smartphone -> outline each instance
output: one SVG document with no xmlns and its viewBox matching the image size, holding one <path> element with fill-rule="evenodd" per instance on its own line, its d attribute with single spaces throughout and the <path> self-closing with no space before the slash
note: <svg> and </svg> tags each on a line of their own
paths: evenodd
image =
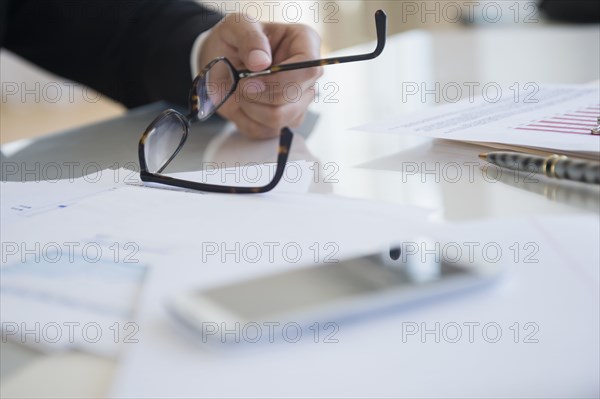
<svg viewBox="0 0 600 399">
<path fill-rule="evenodd" d="M 179 320 L 205 338 L 223 336 L 215 331 L 252 324 L 259 325 L 293 323 L 306 326 L 316 323 L 338 322 L 377 311 L 423 301 L 438 296 L 481 286 L 494 281 L 501 272 L 495 264 L 475 265 L 453 263 L 439 257 L 403 256 L 402 245 L 397 245 L 384 252 L 338 262 L 285 271 L 253 279 L 212 288 L 181 293 L 170 298 L 167 305 L 170 312 Z"/>
</svg>

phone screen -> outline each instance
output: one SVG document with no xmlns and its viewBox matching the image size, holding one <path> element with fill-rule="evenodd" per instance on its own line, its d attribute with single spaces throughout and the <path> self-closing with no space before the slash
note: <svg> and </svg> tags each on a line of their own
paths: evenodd
<svg viewBox="0 0 600 399">
<path fill-rule="evenodd" d="M 203 291 L 198 294 L 230 312 L 249 320 L 264 319 L 268 317 L 283 314 L 307 311 L 314 307 L 319 307 L 329 303 L 360 296 L 422 285 L 430 285 L 443 280 L 473 274 L 473 271 L 445 262 L 436 262 L 409 264 L 384 260 L 378 256 L 373 256 L 289 271 L 261 278 Z"/>
</svg>

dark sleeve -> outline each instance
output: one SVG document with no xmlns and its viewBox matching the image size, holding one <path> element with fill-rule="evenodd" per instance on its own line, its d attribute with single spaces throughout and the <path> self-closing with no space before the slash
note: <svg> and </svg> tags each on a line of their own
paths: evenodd
<svg viewBox="0 0 600 399">
<path fill-rule="evenodd" d="M 539 7 L 540 9 L 548 18 L 561 21 L 581 23 L 594 23 L 600 21 L 600 1 L 596 0 L 541 0 Z"/>
<path fill-rule="evenodd" d="M 222 16 L 188 0 L 96 0 L 92 1 L 70 0 L 10 0 L 7 11 L 4 47 L 54 73 L 89 86 L 129 107 L 159 100 L 165 100 L 180 104 L 187 104 L 187 97 L 191 84 L 190 53 L 193 43 L 197 36 L 217 23 Z"/>
</svg>

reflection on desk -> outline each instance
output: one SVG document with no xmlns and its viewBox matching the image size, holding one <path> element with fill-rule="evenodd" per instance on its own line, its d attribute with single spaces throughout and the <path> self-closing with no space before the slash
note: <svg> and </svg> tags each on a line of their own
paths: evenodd
<svg viewBox="0 0 600 399">
<path fill-rule="evenodd" d="M 543 196 L 549 200 L 554 201 L 572 206 L 576 208 L 584 209 L 596 213 L 600 213 L 600 187 L 592 185 L 587 185 L 583 183 L 553 180 L 541 175 L 532 175 L 528 173 L 512 171 L 509 173 L 505 173 L 499 177 L 499 181 L 508 185 L 514 187 Z"/>
</svg>

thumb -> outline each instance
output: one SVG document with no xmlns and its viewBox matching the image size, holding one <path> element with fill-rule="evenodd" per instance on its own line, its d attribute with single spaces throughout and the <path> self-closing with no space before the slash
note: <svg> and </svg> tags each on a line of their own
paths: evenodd
<svg viewBox="0 0 600 399">
<path fill-rule="evenodd" d="M 225 42 L 238 50 L 238 55 L 247 69 L 254 71 L 259 71 L 267 68 L 271 65 L 272 61 L 271 49 L 269 41 L 260 23 L 253 23 L 246 20 L 242 15 L 236 14 L 232 14 L 226 18 L 225 22 L 222 26 L 222 37 Z"/>
</svg>

